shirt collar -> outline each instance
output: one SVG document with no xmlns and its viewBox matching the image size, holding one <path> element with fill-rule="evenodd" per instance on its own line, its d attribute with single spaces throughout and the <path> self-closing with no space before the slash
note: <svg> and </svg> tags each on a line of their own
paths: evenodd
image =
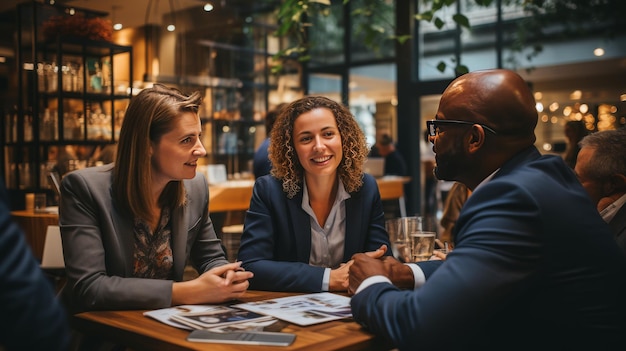
<svg viewBox="0 0 626 351">
<path fill-rule="evenodd" d="M 626 193 L 619 198 L 604 209 L 600 212 L 600 214 L 604 220 L 607 223 L 611 221 L 615 215 L 619 210 L 626 202 Z"/>
<path fill-rule="evenodd" d="M 482 186 L 491 180 L 500 169 L 501 168 L 498 168 L 478 184 L 478 186 L 472 191 L 475 191 Z"/>
<path fill-rule="evenodd" d="M 338 178 L 337 194 L 335 199 L 334 204 L 339 203 L 351 197 L 351 195 L 346 191 L 341 179 Z M 302 208 L 305 209 L 310 208 L 309 199 L 308 189 L 305 178 L 303 178 L 303 189 Z"/>
</svg>

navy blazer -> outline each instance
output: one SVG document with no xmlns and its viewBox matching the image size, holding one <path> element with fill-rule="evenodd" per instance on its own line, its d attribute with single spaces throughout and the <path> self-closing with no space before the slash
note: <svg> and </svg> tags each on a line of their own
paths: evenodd
<svg viewBox="0 0 626 351">
<path fill-rule="evenodd" d="M 301 207 L 303 195 L 302 190 L 291 199 L 287 198 L 286 194 L 282 189 L 282 182 L 270 175 L 257 178 L 255 183 L 249 209 L 246 214 L 238 257 L 242 261 L 245 269 L 254 273 L 254 277 L 250 281 L 250 289 L 260 290 L 313 292 L 321 292 L 324 267 L 309 266 L 311 248 L 311 234 L 310 217 Z M 345 201 L 346 215 L 346 233 L 343 260 L 347 263 L 355 253 L 377 250 L 384 243 L 389 249 L 385 255 L 391 255 L 389 238 L 384 225 L 384 214 L 377 184 L 373 176 L 365 174 L 363 180 L 363 185 L 360 190 L 352 193 L 350 198 Z"/>
<path fill-rule="evenodd" d="M 623 349 L 626 335 L 626 258 L 619 249 L 608 228 L 570 168 L 558 156 L 541 156 L 536 147 L 530 147 L 506 162 L 491 180 L 477 188 L 468 199 L 459 216 L 455 229 L 456 246 L 445 261 L 429 261 L 418 263 L 425 273 L 426 283 L 414 291 L 402 291 L 387 283 L 373 284 L 351 298 L 353 317 L 372 331 L 389 339 L 401 350 L 442 348 L 476 350 L 569 350 L 587 347 L 600 350 Z"/>
<path fill-rule="evenodd" d="M 25 235 L 17 224 L 12 220 L 3 180 L 0 180 L 0 350 L 36 350 L 63 351 L 67 350 L 70 343 L 70 330 L 64 309 L 54 294 L 52 285 L 45 276 L 25 239 Z"/>
</svg>

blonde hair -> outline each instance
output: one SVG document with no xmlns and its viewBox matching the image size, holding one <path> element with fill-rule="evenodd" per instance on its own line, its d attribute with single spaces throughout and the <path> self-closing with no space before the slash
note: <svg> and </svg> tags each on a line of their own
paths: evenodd
<svg viewBox="0 0 626 351">
<path fill-rule="evenodd" d="M 113 186 L 113 195 L 116 201 L 123 211 L 129 211 L 134 218 L 151 219 L 152 214 L 150 210 L 153 200 L 150 186 L 152 177 L 151 148 L 151 143 L 158 143 L 163 135 L 174 128 L 182 113 L 187 112 L 197 113 L 202 97 L 198 91 L 188 96 L 176 89 L 156 84 L 152 88 L 144 89 L 136 96 L 132 98 L 125 114 L 120 133 L 114 171 Z M 158 200 L 159 206 L 171 206 L 175 208 L 186 204 L 186 194 L 182 181 L 172 181 L 166 186 Z"/>
<path fill-rule="evenodd" d="M 320 108 L 325 108 L 331 111 L 334 115 L 341 138 L 343 157 L 337 170 L 340 179 L 348 192 L 354 192 L 360 189 L 363 183 L 363 175 L 362 166 L 368 153 L 365 137 L 356 120 L 347 107 L 327 98 L 319 96 L 311 96 L 299 99 L 282 108 L 272 130 L 269 149 L 269 158 L 272 164 L 271 174 L 282 181 L 283 190 L 289 198 L 293 198 L 300 190 L 302 185 L 304 170 L 298 159 L 292 137 L 295 120 L 301 115 L 309 111 Z"/>
</svg>

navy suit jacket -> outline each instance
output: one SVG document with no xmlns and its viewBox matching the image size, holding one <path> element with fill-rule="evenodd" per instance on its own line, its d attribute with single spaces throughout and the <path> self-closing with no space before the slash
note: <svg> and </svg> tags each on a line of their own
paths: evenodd
<svg viewBox="0 0 626 351">
<path fill-rule="evenodd" d="M 413 291 L 401 291 L 389 283 L 372 284 L 351 298 L 353 317 L 372 331 L 389 339 L 401 350 L 425 349 L 510 350 L 524 349 L 563 350 L 590 348 L 600 350 L 623 349 L 626 335 L 626 258 L 619 249 L 608 228 L 570 168 L 558 156 L 541 156 L 536 148 L 532 147 L 521 152 L 504 164 L 491 180 L 475 189 L 460 213 L 455 229 L 456 246 L 445 261 L 427 261 L 419 264 L 426 276 L 425 285 Z"/>
<path fill-rule="evenodd" d="M 44 275 L 26 242 L 24 234 L 16 223 L 12 220 L 2 179 L 0 181 L 0 349 L 13 350 L 66 350 L 70 341 L 70 329 L 66 319 L 66 314 L 60 302 L 56 298 L 51 284 Z"/>
<path fill-rule="evenodd" d="M 301 207 L 303 195 L 302 190 L 290 200 L 283 191 L 281 181 L 269 175 L 257 179 L 255 183 L 249 209 L 246 214 L 238 257 L 242 261 L 245 269 L 254 273 L 254 277 L 250 281 L 250 289 L 259 290 L 314 292 L 321 292 L 324 268 L 308 265 L 311 249 L 311 234 L 310 217 Z M 390 249 L 389 239 L 384 226 L 384 215 L 377 184 L 373 176 L 364 175 L 362 188 L 345 201 L 346 215 L 346 232 L 343 261 L 347 263 L 355 253 L 377 250 L 383 243 Z M 391 249 L 385 254 L 390 255 Z"/>
</svg>

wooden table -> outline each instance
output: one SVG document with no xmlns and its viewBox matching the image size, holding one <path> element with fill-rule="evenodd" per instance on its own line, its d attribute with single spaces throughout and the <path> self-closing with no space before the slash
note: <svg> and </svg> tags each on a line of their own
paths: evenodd
<svg viewBox="0 0 626 351">
<path fill-rule="evenodd" d="M 12 211 L 11 214 L 13 219 L 22 229 L 25 235 L 27 241 L 30 245 L 34 255 L 38 260 L 42 259 L 45 237 L 48 225 L 58 225 L 58 213 L 37 213 L 32 210 L 21 210 L 19 211 Z"/>
<path fill-rule="evenodd" d="M 390 344 L 366 331 L 358 324 L 352 320 L 344 320 L 328 322 L 306 327 L 289 324 L 281 331 L 297 334 L 296 341 L 289 347 L 279 347 L 199 343 L 187 342 L 186 338 L 190 331 L 176 328 L 144 316 L 142 310 L 125 311 L 98 311 L 81 313 L 71 317 L 71 324 L 76 330 L 87 335 L 93 335 L 104 338 L 111 342 L 129 347 L 134 350 L 157 350 L 161 351 L 178 350 L 210 350 L 214 351 L 233 350 L 273 350 L 278 349 L 288 351 L 294 350 L 305 351 L 360 350 L 389 350 L 393 348 Z M 248 291 L 241 301 L 248 302 L 295 295 L 293 293 L 286 293 L 255 291 Z"/>
<path fill-rule="evenodd" d="M 213 185 L 209 185 L 209 212 L 222 212 L 247 210 L 251 199 L 254 180 L 237 180 L 233 181 L 229 181 Z"/>
<path fill-rule="evenodd" d="M 381 178 L 377 178 L 377 182 L 379 190 L 381 196 L 381 200 L 399 200 L 400 216 L 403 217 L 407 216 L 406 209 L 404 194 L 404 184 L 408 183 L 411 179 L 410 177 L 390 176 L 386 176 Z"/>
<path fill-rule="evenodd" d="M 248 209 L 254 184 L 254 180 L 235 180 L 208 186 L 210 197 L 209 208 L 210 212 L 235 211 Z M 382 200 L 404 200 L 404 184 L 408 183 L 411 179 L 410 177 L 387 176 L 380 178 L 376 178 Z"/>
</svg>

